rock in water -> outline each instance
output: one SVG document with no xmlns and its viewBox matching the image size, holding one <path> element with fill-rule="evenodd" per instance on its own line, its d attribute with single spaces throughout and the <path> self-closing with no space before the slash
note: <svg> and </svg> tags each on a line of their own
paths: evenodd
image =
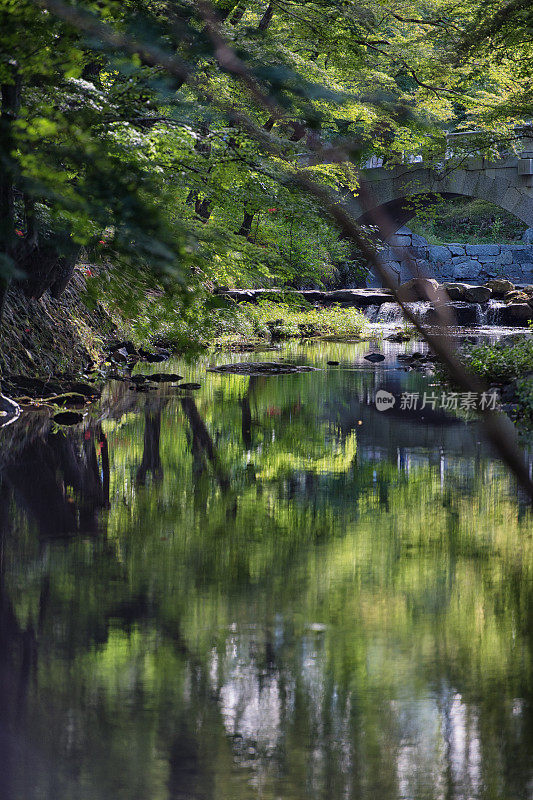
<svg viewBox="0 0 533 800">
<path fill-rule="evenodd" d="M 499 279 L 493 279 L 485 283 L 486 287 L 490 288 L 494 296 L 500 298 L 504 296 L 507 293 L 514 290 L 514 284 L 510 281 L 506 279 L 501 278 Z"/>
<path fill-rule="evenodd" d="M 526 322 L 533 319 L 533 310 L 529 304 L 525 303 L 515 302 L 507 305 L 505 309 L 501 310 L 505 312 L 503 316 L 504 321 L 512 324 L 516 322 Z"/>
<path fill-rule="evenodd" d="M 188 382 L 190 383 L 184 383 L 180 384 L 177 388 L 182 389 L 194 390 L 199 389 L 201 388 L 201 384 L 193 382 Z"/>
<path fill-rule="evenodd" d="M 75 425 L 83 421 L 83 416 L 81 413 L 70 411 L 65 412 L 60 412 L 54 415 L 52 419 L 59 424 L 67 426 L 71 425 Z"/>
<path fill-rule="evenodd" d="M 146 379 L 155 382 L 176 382 L 180 381 L 184 377 L 174 373 L 153 373 L 153 374 L 146 376 L 145 375 Z"/>
<path fill-rule="evenodd" d="M 464 293 L 464 299 L 469 302 L 478 303 L 483 303 L 488 301 L 492 293 L 491 288 L 484 286 L 466 286 Z"/>
<path fill-rule="evenodd" d="M 139 355 L 146 361 L 150 363 L 157 363 L 165 361 L 170 359 L 170 352 L 164 349 L 161 349 L 157 352 L 152 352 L 148 351 L 141 347 L 140 347 L 138 351 Z"/>
<path fill-rule="evenodd" d="M 455 301 L 460 301 L 464 300 L 465 291 L 468 285 L 464 283 L 454 282 L 448 282 L 443 284 L 444 289 L 447 291 L 450 300 Z"/>
<path fill-rule="evenodd" d="M 381 354 L 377 353 L 372 353 L 363 357 L 367 360 L 373 363 L 377 363 L 385 360 L 385 356 Z"/>
<path fill-rule="evenodd" d="M 435 295 L 439 288 L 439 284 L 436 280 L 428 278 L 414 278 L 407 281 L 400 286 L 397 291 L 397 298 L 403 302 L 415 302 L 421 300 L 430 300 L 434 299 Z"/>
<path fill-rule="evenodd" d="M 20 415 L 20 406 L 14 401 L 0 393 L 0 426 L 13 421 Z"/>
<path fill-rule="evenodd" d="M 518 290 L 514 290 L 506 293 L 503 298 L 507 304 L 512 303 L 527 303 L 529 299 L 528 293 Z"/>
<path fill-rule="evenodd" d="M 389 341 L 396 343 L 401 343 L 409 341 L 411 338 L 410 334 L 403 332 L 399 331 L 392 334 L 384 338 Z"/>
<path fill-rule="evenodd" d="M 128 351 L 124 348 L 118 348 L 111 353 L 111 359 L 116 362 L 121 363 L 126 363 L 128 360 Z"/>
<path fill-rule="evenodd" d="M 210 372 L 231 373 L 247 375 L 279 375 L 303 372 L 317 371 L 317 368 L 305 365 L 296 365 L 287 363 L 269 362 L 237 362 L 208 368 Z M 182 389 L 183 383 L 180 387 Z"/>
<path fill-rule="evenodd" d="M 100 392 L 94 387 L 88 384 L 81 382 L 75 382 L 71 384 L 70 389 L 71 392 L 77 393 L 89 398 L 100 398 Z"/>
<path fill-rule="evenodd" d="M 328 365 L 333 366 L 338 366 L 339 364 L 339 362 L 335 360 L 328 360 L 327 363 Z"/>
</svg>

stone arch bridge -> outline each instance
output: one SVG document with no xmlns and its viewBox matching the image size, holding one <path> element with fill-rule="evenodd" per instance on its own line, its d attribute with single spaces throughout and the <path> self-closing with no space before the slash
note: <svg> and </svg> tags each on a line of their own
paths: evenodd
<svg viewBox="0 0 533 800">
<path fill-rule="evenodd" d="M 422 162 L 403 164 L 390 168 L 379 166 L 369 166 L 361 171 L 361 177 L 369 203 L 365 208 L 357 197 L 351 197 L 348 202 L 352 214 L 360 224 L 373 224 L 373 211 L 385 212 L 392 233 L 401 230 L 400 234 L 388 242 L 394 246 L 394 252 L 383 251 L 383 261 L 402 266 L 401 247 L 414 246 L 413 255 L 430 263 L 421 265 L 420 274 L 435 273 L 434 266 L 445 266 L 446 256 L 443 247 L 433 247 L 413 234 L 411 240 L 405 237 L 411 233 L 402 228 L 416 214 L 417 208 L 429 203 L 438 196 L 448 199 L 460 197 L 477 198 L 493 203 L 518 218 L 529 228 L 533 228 L 533 138 L 529 136 L 525 139 L 525 149 L 517 154 L 505 156 L 494 161 L 475 156 L 459 161 L 450 159 L 442 164 L 430 167 Z M 496 266 L 501 266 L 499 273 L 516 272 L 515 279 L 525 282 L 533 281 L 533 248 L 528 246 L 466 245 L 462 252 L 452 249 L 449 253 L 447 268 L 435 277 L 446 279 L 474 279 L 491 277 Z M 473 261 L 468 256 L 483 257 L 483 248 L 487 258 L 493 265 L 494 269 L 481 270 L 477 275 L 475 264 L 470 264 L 469 269 L 472 274 L 455 274 L 451 267 L 452 261 Z M 413 276 L 412 271 L 398 276 L 401 281 Z M 526 265 L 526 269 L 517 268 L 517 264 Z"/>
<path fill-rule="evenodd" d="M 504 209 L 518 218 L 528 227 L 533 227 L 533 138 L 530 147 L 518 155 L 509 156 L 495 162 L 477 156 L 455 165 L 451 162 L 435 167 L 429 167 L 422 162 L 399 165 L 391 169 L 382 166 L 366 168 L 360 173 L 363 183 L 372 201 L 370 209 L 362 208 L 357 198 L 353 199 L 352 211 L 360 221 L 370 221 L 368 212 L 377 207 L 388 212 L 391 224 L 398 228 L 407 223 L 416 213 L 416 205 L 411 201 L 418 196 L 429 198 L 439 195 L 447 198 L 466 197 L 486 200 Z"/>
</svg>

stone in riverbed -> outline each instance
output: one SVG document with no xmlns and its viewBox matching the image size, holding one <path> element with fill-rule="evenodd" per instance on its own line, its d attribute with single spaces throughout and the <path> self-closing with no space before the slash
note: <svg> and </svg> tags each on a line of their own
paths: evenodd
<svg viewBox="0 0 533 800">
<path fill-rule="evenodd" d="M 487 288 L 491 289 L 493 296 L 499 298 L 503 297 L 506 293 L 514 290 L 514 284 L 510 281 L 506 279 L 501 278 L 499 279 L 493 279 L 488 281 L 484 284 Z"/>
<path fill-rule="evenodd" d="M 20 416 L 20 406 L 14 401 L 0 393 L 0 425 L 5 421 L 4 417 L 9 417 L 11 421 L 11 418 Z"/>
<path fill-rule="evenodd" d="M 326 292 L 319 290 L 303 290 L 299 293 L 309 302 L 316 302 L 323 303 L 325 296 L 326 296 Z"/>
<path fill-rule="evenodd" d="M 505 309 L 500 309 L 500 317 L 511 324 L 518 322 L 525 322 L 533 320 L 533 310 L 528 303 L 512 303 L 507 305 Z"/>
<path fill-rule="evenodd" d="M 377 353 L 371 353 L 371 354 L 364 356 L 365 360 L 366 360 L 372 363 L 377 363 L 381 362 L 385 360 L 385 356 L 381 354 Z"/>
<path fill-rule="evenodd" d="M 477 308 L 475 304 L 462 301 L 455 301 L 444 304 L 443 311 L 447 311 L 453 315 L 458 326 L 474 326 L 477 322 Z M 433 309 L 429 309 L 424 315 L 423 320 L 426 324 L 438 324 L 438 317 Z"/>
<path fill-rule="evenodd" d="M 112 352 L 110 357 L 112 361 L 119 363 L 127 363 L 129 358 L 129 354 L 125 348 L 118 348 Z"/>
<path fill-rule="evenodd" d="M 161 348 L 158 352 L 153 352 L 144 350 L 143 348 L 139 348 L 138 352 L 141 357 L 146 361 L 150 363 L 157 363 L 169 360 L 170 356 L 170 352 Z"/>
<path fill-rule="evenodd" d="M 436 280 L 428 278 L 414 278 L 401 285 L 397 291 L 398 298 L 404 302 L 415 302 L 419 300 L 433 300 L 439 288 L 439 284 Z"/>
<path fill-rule="evenodd" d="M 184 377 L 174 373 L 152 373 L 154 374 L 144 376 L 145 380 L 152 381 L 157 383 L 172 382 L 176 382 L 180 381 Z"/>
<path fill-rule="evenodd" d="M 382 288 L 378 290 L 357 290 L 357 307 L 366 307 L 370 305 L 380 305 L 386 302 L 391 302 L 393 298 L 390 290 L 386 288 Z"/>
<path fill-rule="evenodd" d="M 322 304 L 329 305 L 333 303 L 342 303 L 344 306 L 360 308 L 370 305 L 380 304 L 392 300 L 390 290 L 384 288 L 376 290 L 369 289 L 341 290 L 337 290 L 323 293 L 323 297 Z"/>
<path fill-rule="evenodd" d="M 464 295 L 464 299 L 469 302 L 476 303 L 483 303 L 488 301 L 492 293 L 489 287 L 482 286 L 468 286 L 465 290 Z"/>
<path fill-rule="evenodd" d="M 96 398 L 100 397 L 100 392 L 94 387 L 88 384 L 81 382 L 77 381 L 70 384 L 70 391 L 83 395 L 88 398 Z"/>
<path fill-rule="evenodd" d="M 127 354 L 133 356 L 137 355 L 137 351 L 133 343 L 128 340 L 123 341 L 115 341 L 110 344 L 108 349 L 112 352 L 119 350 L 125 350 Z"/>
<path fill-rule="evenodd" d="M 448 294 L 450 300 L 463 300 L 465 291 L 468 285 L 465 283 L 452 282 L 448 282 L 443 284 L 444 288 Z"/>
<path fill-rule="evenodd" d="M 296 365 L 287 363 L 271 362 L 237 362 L 228 364 L 211 367 L 207 371 L 219 373 L 230 373 L 248 375 L 279 375 L 303 372 L 317 371 L 319 369 L 305 365 Z"/>
<path fill-rule="evenodd" d="M 528 294 L 518 289 L 507 292 L 503 297 L 505 304 L 516 303 L 528 303 L 529 298 Z"/>
<path fill-rule="evenodd" d="M 56 422 L 61 425 L 67 426 L 79 424 L 83 420 L 83 416 L 80 412 L 66 411 L 64 412 L 60 412 L 55 414 L 52 419 Z"/>
<path fill-rule="evenodd" d="M 488 301 L 492 294 L 491 289 L 487 286 L 479 286 L 456 282 L 454 283 L 446 283 L 443 285 L 452 301 L 459 300 L 463 300 L 474 303 L 483 303 Z"/>
</svg>

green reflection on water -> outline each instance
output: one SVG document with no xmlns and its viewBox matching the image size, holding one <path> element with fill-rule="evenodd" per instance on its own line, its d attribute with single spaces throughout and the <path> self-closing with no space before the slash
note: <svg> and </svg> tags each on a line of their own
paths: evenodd
<svg viewBox="0 0 533 800">
<path fill-rule="evenodd" d="M 139 398 L 119 383 L 110 387 L 90 425 L 59 440 L 44 426 L 37 437 L 8 435 L 16 458 L 3 469 L 2 586 L 1 765 L 5 798 L 155 799 L 340 798 L 530 798 L 533 778 L 532 643 L 533 550 L 531 516 L 503 468 L 489 455 L 476 426 L 439 419 L 422 420 L 379 414 L 369 400 L 372 387 L 424 386 L 424 378 L 390 369 L 360 369 L 367 346 L 325 345 L 287 349 L 286 355 L 324 367 L 328 358 L 342 361 L 342 367 L 280 378 L 221 376 L 174 364 L 168 367 L 203 383 L 203 389 L 188 398 L 170 388 Z M 40 468 L 30 481 L 21 467 L 32 463 Z"/>
</svg>

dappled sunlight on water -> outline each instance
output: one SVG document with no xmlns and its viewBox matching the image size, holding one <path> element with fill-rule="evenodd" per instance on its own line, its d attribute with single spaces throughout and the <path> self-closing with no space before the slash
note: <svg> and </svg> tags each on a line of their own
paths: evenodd
<svg viewBox="0 0 533 800">
<path fill-rule="evenodd" d="M 275 353 L 218 355 L 190 366 L 175 362 L 163 367 L 203 386 L 187 395 L 169 387 L 143 395 L 116 381 L 83 424 L 65 433 L 51 428 L 46 414 L 23 420 L 2 432 L 0 756 L 1 796 L 13 800 L 68 797 L 90 800 L 278 799 L 521 798 L 533 797 L 533 525 L 526 501 L 485 442 L 477 422 L 458 416 L 377 411 L 373 399 L 377 388 L 423 390 L 433 377 L 402 371 L 396 357 L 402 346 L 377 342 L 354 345 L 326 342 L 309 347 L 293 344 Z M 283 359 L 317 367 L 318 371 L 277 377 L 224 375 L 204 371 L 211 362 Z M 387 358 L 371 368 L 362 356 L 378 348 Z"/>
</svg>

